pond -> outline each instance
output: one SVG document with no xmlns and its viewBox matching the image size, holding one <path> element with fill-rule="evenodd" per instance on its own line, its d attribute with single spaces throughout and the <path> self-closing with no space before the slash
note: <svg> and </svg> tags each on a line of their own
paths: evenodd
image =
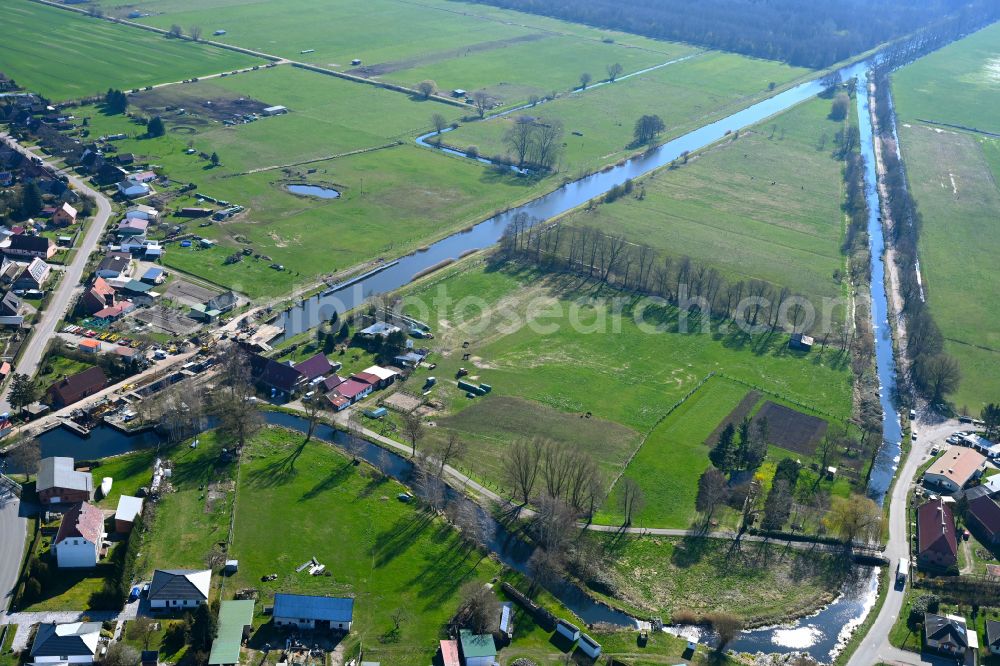
<svg viewBox="0 0 1000 666">
<path fill-rule="evenodd" d="M 292 184 L 285 187 L 291 193 L 303 196 L 309 196 L 324 199 L 335 199 L 340 197 L 341 193 L 337 190 L 330 188 L 316 185 L 300 184 Z"/>
</svg>

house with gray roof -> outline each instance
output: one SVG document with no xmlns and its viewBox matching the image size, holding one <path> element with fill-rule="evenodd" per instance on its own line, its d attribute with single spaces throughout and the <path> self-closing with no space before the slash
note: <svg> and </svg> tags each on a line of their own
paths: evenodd
<svg viewBox="0 0 1000 666">
<path fill-rule="evenodd" d="M 354 599 L 333 597 L 278 593 L 275 594 L 273 616 L 275 624 L 281 626 L 293 626 L 303 629 L 329 629 L 349 632 L 352 624 Z"/>
<path fill-rule="evenodd" d="M 70 457 L 51 457 L 42 459 L 39 464 L 39 469 L 36 484 L 36 490 L 40 503 L 45 504 L 74 503 L 91 501 L 94 497 L 94 488 L 92 476 L 89 472 L 82 472 L 74 470 L 74 459 Z"/>
<path fill-rule="evenodd" d="M 93 664 L 97 652 L 100 636 L 101 622 L 75 622 L 62 624 L 49 623 L 39 625 L 30 652 L 33 664 Z"/>
<path fill-rule="evenodd" d="M 203 603 L 207 603 L 211 581 L 211 570 L 164 570 L 158 569 L 154 571 L 148 594 L 148 600 L 152 609 L 169 609 L 194 608 Z"/>
</svg>

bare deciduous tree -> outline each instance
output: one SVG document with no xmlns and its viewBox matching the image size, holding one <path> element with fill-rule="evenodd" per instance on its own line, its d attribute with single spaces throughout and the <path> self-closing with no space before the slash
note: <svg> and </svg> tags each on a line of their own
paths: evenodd
<svg viewBox="0 0 1000 666">
<path fill-rule="evenodd" d="M 432 80 L 424 80 L 417 84 L 417 89 L 424 99 L 428 99 L 433 94 L 437 88 L 437 84 Z"/>
<path fill-rule="evenodd" d="M 714 466 L 706 469 L 699 479 L 696 501 L 696 509 L 705 516 L 705 525 L 709 524 L 716 509 L 725 502 L 728 495 L 728 488 L 725 475 Z"/>
<path fill-rule="evenodd" d="M 613 83 L 623 71 L 623 66 L 619 63 L 615 63 L 607 65 L 606 69 L 609 79 L 609 81 Z"/>
<path fill-rule="evenodd" d="M 448 126 L 447 121 L 443 115 L 439 113 L 432 114 L 431 120 L 437 134 L 440 135 L 444 129 Z"/>
<path fill-rule="evenodd" d="M 462 599 L 455 617 L 456 624 L 477 634 L 489 634 L 498 626 L 499 618 L 499 604 L 497 598 L 490 588 L 477 581 L 470 581 L 461 588 L 460 594 Z"/>
<path fill-rule="evenodd" d="M 472 94 L 473 103 L 477 111 L 480 118 L 483 118 L 488 110 L 493 106 L 493 98 L 484 91 L 477 91 Z"/>
<path fill-rule="evenodd" d="M 541 454 L 541 441 L 536 440 L 519 440 L 513 444 L 503 462 L 503 475 L 512 492 L 514 498 L 524 504 L 528 503 L 534 490 L 539 471 Z"/>
<path fill-rule="evenodd" d="M 168 32 L 168 36 L 175 38 L 180 38 L 183 33 L 181 26 L 177 24 L 172 24 Z"/>
<path fill-rule="evenodd" d="M 253 379 L 247 354 L 239 345 L 233 343 L 220 350 L 218 378 L 214 389 L 209 396 L 210 413 L 219 421 L 218 429 L 225 439 L 235 440 L 241 447 L 263 426 L 263 420 L 259 412 L 253 405 L 251 399 L 254 395 Z"/>
<path fill-rule="evenodd" d="M 24 477 L 26 483 L 31 475 L 38 473 L 38 466 L 40 459 L 40 454 L 41 446 L 39 440 L 31 438 L 23 441 L 15 446 L 8 454 L 7 458 L 14 467 L 21 469 Z"/>
<path fill-rule="evenodd" d="M 189 35 L 193 41 L 200 41 L 202 34 L 202 28 L 196 25 L 189 28 Z"/>
<path fill-rule="evenodd" d="M 431 452 L 432 457 L 436 459 L 438 463 L 437 475 L 442 477 L 445 467 L 455 460 L 460 458 L 465 454 L 468 449 L 468 444 L 454 431 L 450 431 L 444 440 L 436 442 L 433 446 Z"/>
<path fill-rule="evenodd" d="M 412 455 L 416 456 L 416 445 L 422 438 L 424 434 L 424 425 L 420 416 L 415 411 L 404 413 L 403 418 L 402 429 L 405 436 L 411 445 L 412 449 Z"/>
<path fill-rule="evenodd" d="M 591 73 L 585 72 L 580 75 L 579 79 L 580 85 L 582 90 L 585 90 L 592 80 Z"/>
</svg>

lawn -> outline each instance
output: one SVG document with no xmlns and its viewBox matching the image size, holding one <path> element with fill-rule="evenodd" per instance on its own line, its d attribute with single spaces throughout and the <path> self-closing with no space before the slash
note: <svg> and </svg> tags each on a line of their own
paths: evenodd
<svg viewBox="0 0 1000 666">
<path fill-rule="evenodd" d="M 568 95 L 523 112 L 528 115 L 548 120 L 561 120 L 565 129 L 565 148 L 559 167 L 562 172 L 573 174 L 612 163 L 636 150 L 630 147 L 635 121 L 643 114 L 661 115 L 667 129 L 659 138 L 665 140 L 733 113 L 770 94 L 771 85 L 779 86 L 808 74 L 809 70 L 725 53 L 709 52 L 685 61 L 581 93 Z M 461 149 L 475 144 L 483 155 L 504 154 L 503 135 L 514 119 L 514 115 L 480 123 L 469 123 L 446 135 L 446 143 Z"/>
<path fill-rule="evenodd" d="M 11 0 L 3 6 L 3 19 L 0 23 L 0 70 L 24 87 L 56 101 L 101 94 L 110 87 L 130 89 L 249 66 L 264 61 L 231 51 L 186 41 L 170 40 L 153 33 L 90 18 L 24 0 Z"/>
<path fill-rule="evenodd" d="M 66 377 L 71 376 L 84 371 L 94 365 L 85 362 L 63 356 L 57 352 L 48 354 L 42 366 L 41 371 L 36 379 L 36 383 L 43 388 L 46 389 L 52 384 Z"/>
<path fill-rule="evenodd" d="M 638 522 L 650 526 L 688 527 L 697 477 L 708 464 L 706 438 L 751 388 L 717 376 L 663 421 L 665 414 L 711 372 L 721 373 L 809 405 L 812 409 L 846 418 L 850 412 L 850 373 L 839 356 L 830 352 L 805 357 L 787 350 L 786 337 L 776 337 L 759 348 L 730 336 L 646 332 L 635 324 L 626 305 L 619 320 L 613 316 L 614 303 L 602 299 L 580 306 L 577 298 L 584 294 L 601 298 L 615 295 L 567 277 L 548 277 L 511 267 L 478 264 L 456 267 L 404 291 L 405 312 L 430 324 L 436 338 L 426 342 L 434 351 L 435 370 L 419 369 L 408 382 L 416 392 L 429 374 L 439 379 L 429 398 L 441 404 L 441 411 L 430 418 L 442 429 L 453 428 L 474 445 L 464 462 L 475 476 L 500 485 L 498 444 L 536 436 L 576 443 L 591 451 L 614 477 L 645 435 L 645 443 L 633 463 L 646 492 L 649 506 Z M 471 379 L 493 385 L 493 392 L 485 398 L 467 399 L 452 380 L 460 366 L 469 369 Z M 600 518 L 618 521 L 612 508 Z M 669 320 L 677 314 L 668 307 L 662 314 Z M 433 429 L 426 442 L 443 436 Z"/>
<path fill-rule="evenodd" d="M 244 455 L 231 556 L 241 561 L 231 588 L 257 587 L 266 602 L 277 591 L 351 596 L 355 599 L 354 626 L 348 644 L 363 642 L 367 657 L 396 664 L 426 664 L 431 659 L 445 624 L 457 608 L 459 588 L 468 581 L 485 581 L 498 572 L 497 564 L 464 546 L 454 530 L 432 514 L 395 500 L 403 486 L 378 476 L 367 466 L 357 467 L 327 444 L 316 441 L 304 446 L 301 434 L 270 428 L 257 437 Z M 316 576 L 294 572 L 297 566 L 314 556 L 326 565 L 330 575 Z M 402 607 L 408 615 L 398 636 L 389 637 L 392 613 Z M 260 583 L 261 575 L 278 573 L 277 581 Z"/>
<path fill-rule="evenodd" d="M 846 573 L 838 556 L 821 553 L 810 553 L 789 548 L 784 544 L 745 543 L 739 552 L 727 557 L 731 543 L 726 540 L 698 538 L 620 537 L 602 536 L 609 553 L 607 570 L 615 589 L 614 596 L 598 595 L 610 603 L 642 617 L 660 617 L 667 621 L 679 610 L 701 615 L 714 612 L 727 612 L 735 615 L 748 624 L 757 626 L 779 622 L 791 616 L 805 614 L 831 601 L 841 589 Z"/>
<path fill-rule="evenodd" d="M 994 24 L 936 51 L 897 71 L 893 76 L 893 90 L 896 110 L 902 122 L 930 121 L 964 126 L 996 133 L 1000 132 L 1000 119 L 996 112 L 1000 102 L 1000 24 Z"/>
<path fill-rule="evenodd" d="M 845 259 L 841 252 L 843 229 L 841 162 L 832 153 L 836 149 L 834 138 L 845 123 L 829 119 L 831 100 L 816 98 L 740 133 L 738 139 L 725 141 L 676 168 L 661 169 L 635 183 L 640 196 L 627 196 L 591 209 L 576 209 L 562 218 L 565 224 L 575 227 L 590 227 L 648 245 L 675 258 L 683 256 L 718 269 L 731 282 L 758 278 L 811 297 L 821 314 L 822 298 L 843 296 L 846 286 L 834 276 L 845 273 Z M 834 316 L 841 320 L 844 314 L 842 305 Z"/>
<path fill-rule="evenodd" d="M 42 581 L 41 595 L 32 603 L 24 605 L 20 610 L 28 612 L 47 611 L 64 611 L 98 609 L 107 608 L 100 604 L 92 605 L 92 597 L 102 591 L 106 583 L 114 577 L 116 569 L 115 565 L 111 560 L 114 556 L 111 551 L 95 568 L 77 569 L 58 569 L 55 553 L 51 549 L 51 543 L 58 528 L 57 524 L 51 526 L 52 534 L 39 539 L 36 554 L 40 561 L 48 565 L 48 578 Z"/>
<path fill-rule="evenodd" d="M 100 499 L 97 503 L 102 509 L 109 510 L 117 508 L 119 498 L 123 495 L 135 496 L 139 488 L 148 487 L 151 482 L 154 461 L 158 454 L 155 449 L 145 449 L 132 453 L 104 459 L 92 469 L 94 487 L 98 489 L 104 477 L 111 477 L 113 481 L 111 492 L 107 496 Z"/>
<path fill-rule="evenodd" d="M 958 391 L 949 398 L 958 409 L 967 407 L 973 415 L 1000 394 L 1000 381 L 993 370 L 1000 362 L 1000 317 L 995 308 L 985 307 L 980 294 L 995 294 L 1000 287 L 994 266 L 1000 240 L 995 231 L 996 210 L 1000 210 L 1000 139 L 944 128 L 929 123 L 957 125 L 996 133 L 1000 131 L 996 109 L 1000 102 L 1000 24 L 995 24 L 901 68 L 893 77 L 893 93 L 899 121 L 897 128 L 910 186 L 922 216 L 919 251 L 921 275 L 931 310 L 945 338 L 945 349 L 959 361 L 963 377 Z"/>
</svg>

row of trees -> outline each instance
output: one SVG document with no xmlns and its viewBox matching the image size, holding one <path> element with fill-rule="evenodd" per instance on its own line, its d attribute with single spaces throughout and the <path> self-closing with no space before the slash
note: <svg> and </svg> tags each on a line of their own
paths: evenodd
<svg viewBox="0 0 1000 666">
<path fill-rule="evenodd" d="M 167 36 L 173 38 L 181 38 L 184 34 L 182 27 L 178 24 L 172 24 L 167 33 Z M 202 28 L 196 25 L 190 27 L 188 33 L 189 36 L 192 41 L 200 41 L 202 34 Z"/>
<path fill-rule="evenodd" d="M 797 0 L 706 0 L 693 4 L 685 0 L 635 0 L 626 4 L 615 0 L 580 0 L 568 3 L 554 3 L 547 0 L 477 0 L 483 3 L 642 35 L 659 39 L 676 40 L 812 68 L 825 67 L 890 40 L 913 32 L 925 26 L 928 33 L 936 33 L 953 25 L 985 25 L 1000 16 L 1000 7 L 992 0 L 976 0 L 961 4 L 948 0 L 929 0 L 918 5 L 904 0 L 885 0 L 874 6 L 863 0 L 846 0 L 836 3 L 804 3 Z"/>
</svg>

